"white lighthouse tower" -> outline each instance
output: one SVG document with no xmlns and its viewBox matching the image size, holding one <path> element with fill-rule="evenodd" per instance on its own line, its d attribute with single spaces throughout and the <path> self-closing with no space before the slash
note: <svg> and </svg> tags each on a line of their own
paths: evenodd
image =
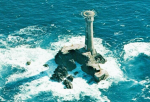
<svg viewBox="0 0 150 102">
<path fill-rule="evenodd" d="M 86 50 L 91 52 L 91 53 L 93 56 L 96 52 L 94 48 L 93 39 L 93 26 L 94 16 L 96 15 L 94 11 L 87 10 L 87 11 L 82 12 L 83 17 L 84 16 L 86 23 L 86 28 L 85 43 L 85 48 Z"/>
</svg>

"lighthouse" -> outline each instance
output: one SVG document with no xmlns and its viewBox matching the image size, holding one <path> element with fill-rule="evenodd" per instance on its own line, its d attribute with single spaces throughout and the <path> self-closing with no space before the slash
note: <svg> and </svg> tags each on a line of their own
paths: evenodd
<svg viewBox="0 0 150 102">
<path fill-rule="evenodd" d="M 87 10 L 87 11 L 82 12 L 83 17 L 84 16 L 86 23 L 86 27 L 85 42 L 85 48 L 88 52 L 89 50 L 93 56 L 96 52 L 94 48 L 93 39 L 93 26 L 94 16 L 96 15 L 94 11 Z"/>
<path fill-rule="evenodd" d="M 73 88 L 71 82 L 70 82 L 66 71 L 71 71 L 75 69 L 77 67 L 75 62 L 81 64 L 81 69 L 86 73 L 94 77 L 95 81 L 100 82 L 101 80 L 105 80 L 109 75 L 108 72 L 100 67 L 100 64 L 104 64 L 106 61 L 100 53 L 97 53 L 95 49 L 94 50 L 93 35 L 93 25 L 94 17 L 96 14 L 97 13 L 91 10 L 87 10 L 87 11 L 82 12 L 82 16 L 85 18 L 86 24 L 85 45 L 81 44 L 73 44 L 69 46 L 65 46 L 61 48 L 58 52 L 55 57 L 55 61 L 58 66 L 54 72 L 54 73 L 51 78 L 52 80 L 59 81 L 57 82 L 63 81 L 63 84 L 66 85 L 66 88 Z"/>
</svg>

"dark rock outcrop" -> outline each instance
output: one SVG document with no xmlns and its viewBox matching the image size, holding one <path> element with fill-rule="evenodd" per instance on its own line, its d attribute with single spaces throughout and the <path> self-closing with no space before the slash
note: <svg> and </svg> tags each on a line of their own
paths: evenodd
<svg viewBox="0 0 150 102">
<path fill-rule="evenodd" d="M 53 80 L 59 82 L 63 81 L 64 78 L 62 74 L 60 73 L 56 73 L 58 74 L 53 74 L 51 78 Z"/>
<path fill-rule="evenodd" d="M 59 66 L 55 69 L 54 74 L 51 77 L 50 79 L 58 82 L 62 82 L 63 81 L 63 83 L 65 86 L 66 89 L 72 89 L 73 88 L 73 86 L 71 82 L 73 81 L 73 76 L 71 75 L 68 76 L 67 68 L 65 68 L 64 66 Z M 65 78 L 66 78 L 66 79 Z M 65 79 L 65 80 L 64 79 Z"/>
<path fill-rule="evenodd" d="M 28 61 L 27 60 L 26 65 L 30 65 L 31 63 L 32 62 Z"/>
<path fill-rule="evenodd" d="M 69 89 L 73 89 L 73 87 L 72 83 L 68 80 L 64 80 L 63 83 L 65 86 L 65 88 Z"/>
<path fill-rule="evenodd" d="M 58 72 L 61 73 L 65 78 L 68 74 L 67 69 L 63 66 L 59 66 L 55 69 L 54 73 L 57 74 Z"/>
<path fill-rule="evenodd" d="M 76 75 L 80 72 L 75 71 L 77 72 L 74 72 L 74 75 Z"/>
<path fill-rule="evenodd" d="M 73 76 L 71 75 L 67 77 L 68 80 L 72 82 L 73 80 Z"/>
<path fill-rule="evenodd" d="M 67 69 L 66 68 L 62 66 L 58 66 L 55 70 L 54 73 L 50 79 L 52 79 L 52 80 L 60 82 L 64 80 L 63 79 L 68 75 Z"/>
<path fill-rule="evenodd" d="M 92 55 L 91 54 L 90 52 L 86 52 L 84 48 L 79 48 L 81 49 L 78 49 L 71 51 L 72 56 L 74 60 L 80 64 L 83 64 L 88 62 L 90 58 L 88 57 Z"/>
<path fill-rule="evenodd" d="M 91 63 L 93 62 L 89 62 L 87 63 L 82 65 L 81 67 L 82 71 L 83 71 L 90 75 L 94 76 L 95 72 L 99 72 L 101 68 L 100 68 L 99 64 L 93 63 L 95 62 Z"/>
<path fill-rule="evenodd" d="M 56 64 L 63 66 L 65 66 L 69 72 L 70 71 L 71 71 L 76 68 L 76 66 L 75 61 L 82 65 L 81 67 L 82 71 L 83 71 L 90 75 L 94 76 L 95 80 L 98 81 L 106 79 L 108 76 L 108 75 L 107 71 L 101 69 L 99 63 L 104 64 L 106 62 L 106 58 L 105 60 L 102 55 L 96 52 L 93 56 L 90 51 L 86 51 L 84 47 L 84 45 L 78 44 L 74 45 L 61 47 L 63 48 L 56 54 L 55 59 Z"/>
<path fill-rule="evenodd" d="M 45 67 L 46 67 L 50 66 L 47 64 L 42 65 Z"/>
<path fill-rule="evenodd" d="M 70 53 L 64 54 L 60 51 L 59 51 L 55 57 L 55 60 L 56 64 L 61 65 L 66 67 L 68 71 L 70 71 L 76 68 L 76 65 L 74 59 L 73 59 L 71 54 Z"/>
<path fill-rule="evenodd" d="M 95 73 L 94 75 L 95 81 L 100 82 L 98 81 L 105 80 L 109 75 L 107 71 L 102 69 L 103 70 L 99 70 L 101 71 Z"/>
<path fill-rule="evenodd" d="M 106 58 L 105 60 L 102 55 L 98 53 L 94 56 L 94 57 L 97 62 L 100 63 L 104 64 L 106 62 Z"/>
</svg>

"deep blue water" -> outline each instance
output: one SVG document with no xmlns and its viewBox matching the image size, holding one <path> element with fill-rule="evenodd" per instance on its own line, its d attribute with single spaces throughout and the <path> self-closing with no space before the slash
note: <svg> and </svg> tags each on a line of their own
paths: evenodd
<svg viewBox="0 0 150 102">
<path fill-rule="evenodd" d="M 22 101 L 33 102 L 75 102 L 79 101 L 80 102 L 150 102 L 150 62 L 150 0 L 100 0 L 102 1 L 96 0 L 50 0 L 0 0 L 0 101 L 13 101 L 18 102 Z M 93 10 L 97 12 L 94 22 L 94 33 L 96 50 L 102 54 L 108 61 L 105 65 L 101 65 L 103 69 L 106 69 L 110 74 L 109 78 L 105 81 L 101 82 L 98 84 L 92 83 L 88 83 L 88 81 L 91 77 L 82 72 L 79 75 L 75 76 L 73 84 L 75 89 L 65 91 L 62 84 L 51 81 L 49 78 L 52 74 L 53 70 L 57 67 L 54 62 L 54 56 L 63 45 L 75 43 L 84 43 L 85 27 L 85 21 L 81 14 L 81 12 L 85 10 Z M 49 64 L 49 68 L 45 68 L 42 66 L 45 62 Z M 31 65 L 27 66 L 25 65 L 26 61 L 31 61 Z M 80 67 L 76 70 L 80 71 Z"/>
</svg>

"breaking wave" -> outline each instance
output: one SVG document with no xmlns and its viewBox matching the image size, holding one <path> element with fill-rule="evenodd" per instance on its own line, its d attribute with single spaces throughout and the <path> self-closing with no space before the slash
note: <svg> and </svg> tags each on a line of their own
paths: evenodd
<svg viewBox="0 0 150 102">
<path fill-rule="evenodd" d="M 68 90 L 64 89 L 64 87 L 62 83 L 55 82 L 51 80 L 50 81 L 50 77 L 57 66 L 54 61 L 54 57 L 57 52 L 61 47 L 65 45 L 66 46 L 72 44 L 80 43 L 84 43 L 84 37 L 82 36 L 67 37 L 67 36 L 61 37 L 63 36 L 58 36 L 59 41 L 55 42 L 51 39 L 53 43 L 50 44 L 49 48 L 45 49 L 44 49 L 40 47 L 32 48 L 26 45 L 22 45 L 19 41 L 14 40 L 14 39 L 18 39 L 18 36 L 24 34 L 29 34 L 35 32 L 40 29 L 35 29 L 35 27 L 28 27 L 24 29 L 22 29 L 16 33 L 11 35 L 7 38 L 10 42 L 15 43 L 15 42 L 21 44 L 14 47 L 10 47 L 6 49 L 1 48 L 0 50 L 1 62 L 0 67 L 1 65 L 1 70 L 0 74 L 2 75 L 0 84 L 2 96 L 1 94 L 1 100 L 7 101 L 8 100 L 20 101 L 24 100 L 29 101 L 33 101 L 34 99 L 52 101 L 56 100 L 59 101 L 83 101 L 87 99 L 88 98 L 92 101 L 110 101 L 107 97 L 101 93 L 100 89 L 109 89 L 109 88 L 112 84 L 113 83 L 117 83 L 121 80 L 125 80 L 123 76 L 123 72 L 121 71 L 119 62 L 114 58 L 111 51 L 103 46 L 102 41 L 102 39 L 98 38 L 94 38 L 96 50 L 104 56 L 107 60 L 106 64 L 101 65 L 102 68 L 107 70 L 110 76 L 107 80 L 104 80 L 99 83 L 95 83 L 92 78 L 92 77 L 83 72 L 82 71 L 79 64 L 77 64 L 77 68 L 70 72 L 68 72 L 74 76 L 73 86 L 73 90 Z M 30 41 L 33 39 L 29 37 L 26 39 L 22 37 L 22 41 L 26 40 Z M 27 66 L 26 63 L 27 61 L 31 61 L 31 65 Z M 45 67 L 42 65 L 46 63 L 50 66 L 49 67 Z M 73 73 L 76 71 L 80 72 L 75 76 Z M 37 35 L 32 35 L 35 36 Z M 10 94 L 9 96 L 7 95 Z"/>
</svg>

